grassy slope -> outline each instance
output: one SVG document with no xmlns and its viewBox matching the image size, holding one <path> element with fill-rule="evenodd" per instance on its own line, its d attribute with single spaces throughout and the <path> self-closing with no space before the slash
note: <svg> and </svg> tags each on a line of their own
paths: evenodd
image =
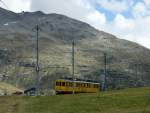
<svg viewBox="0 0 150 113">
<path fill-rule="evenodd" d="M 4 113 L 8 112 L 13 113 L 150 113 L 150 92 L 149 88 L 142 88 L 140 89 L 128 89 L 121 91 L 114 91 L 96 94 L 89 94 L 69 95 L 62 95 L 46 97 L 0 97 L 0 113 Z"/>
</svg>

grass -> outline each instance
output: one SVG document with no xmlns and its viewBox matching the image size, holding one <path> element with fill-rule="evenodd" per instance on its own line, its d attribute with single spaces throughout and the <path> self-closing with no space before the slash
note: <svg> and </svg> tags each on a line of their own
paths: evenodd
<svg viewBox="0 0 150 113">
<path fill-rule="evenodd" d="M 31 97 L 21 96 L 17 97 L 13 96 L 7 97 L 0 97 L 0 113 L 150 113 L 150 88 L 146 87 L 148 88 L 128 89 L 118 91 L 114 91 L 104 92 L 97 94 L 87 94 L 67 95 L 63 95 L 47 96 Z"/>
</svg>

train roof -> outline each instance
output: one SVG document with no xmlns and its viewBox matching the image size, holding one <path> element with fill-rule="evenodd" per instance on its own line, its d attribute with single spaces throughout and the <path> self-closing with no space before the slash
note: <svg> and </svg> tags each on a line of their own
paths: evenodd
<svg viewBox="0 0 150 113">
<path fill-rule="evenodd" d="M 79 82 L 86 83 L 99 84 L 100 84 L 100 83 L 93 81 L 86 81 L 80 80 L 76 80 L 72 81 L 74 80 L 64 79 L 56 79 L 59 80 L 63 80 L 69 82 L 74 82 L 78 83 Z"/>
</svg>

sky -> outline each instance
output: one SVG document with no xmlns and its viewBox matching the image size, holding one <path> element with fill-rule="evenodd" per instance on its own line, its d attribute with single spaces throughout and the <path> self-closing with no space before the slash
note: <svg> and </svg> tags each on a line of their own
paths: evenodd
<svg viewBox="0 0 150 113">
<path fill-rule="evenodd" d="M 30 11 L 38 11 L 38 10 L 42 11 L 46 13 L 56 13 L 65 15 L 85 22 L 100 30 L 110 33 L 117 36 L 118 38 L 125 39 L 127 40 L 136 42 L 148 48 L 150 48 L 150 0 L 3 0 L 4 3 L 0 2 L 0 7 L 2 7 L 15 12 Z"/>
</svg>

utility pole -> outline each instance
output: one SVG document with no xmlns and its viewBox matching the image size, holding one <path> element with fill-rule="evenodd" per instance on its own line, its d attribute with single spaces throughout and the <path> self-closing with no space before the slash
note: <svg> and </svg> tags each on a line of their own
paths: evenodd
<svg viewBox="0 0 150 113">
<path fill-rule="evenodd" d="M 142 82 L 144 82 L 144 78 L 143 75 L 144 77 L 143 73 L 144 75 L 143 70 L 143 64 L 142 62 L 140 66 L 141 78 Z"/>
<path fill-rule="evenodd" d="M 75 91 L 74 88 L 75 90 L 75 82 L 74 69 L 75 65 L 74 64 L 74 57 L 75 53 L 74 49 L 75 43 L 73 39 L 72 46 L 72 76 L 73 84 L 73 88 L 72 92 L 74 95 Z"/>
<path fill-rule="evenodd" d="M 104 91 L 106 91 L 107 83 L 107 79 L 106 78 L 107 74 L 106 70 L 107 72 L 107 56 L 105 52 L 104 55 L 104 89 L 103 87 Z"/>
<path fill-rule="evenodd" d="M 39 31 L 41 30 L 39 26 L 40 25 L 36 25 L 36 27 L 34 28 L 36 32 L 36 75 L 37 79 L 36 77 L 36 82 L 37 96 L 39 92 L 39 81 L 40 83 L 39 76 L 39 70 L 40 72 L 39 65 Z"/>
<path fill-rule="evenodd" d="M 140 64 L 136 63 L 135 66 L 135 72 L 136 70 L 135 77 L 135 85 L 137 88 L 138 83 L 137 85 L 138 81 L 138 65 Z"/>
</svg>

